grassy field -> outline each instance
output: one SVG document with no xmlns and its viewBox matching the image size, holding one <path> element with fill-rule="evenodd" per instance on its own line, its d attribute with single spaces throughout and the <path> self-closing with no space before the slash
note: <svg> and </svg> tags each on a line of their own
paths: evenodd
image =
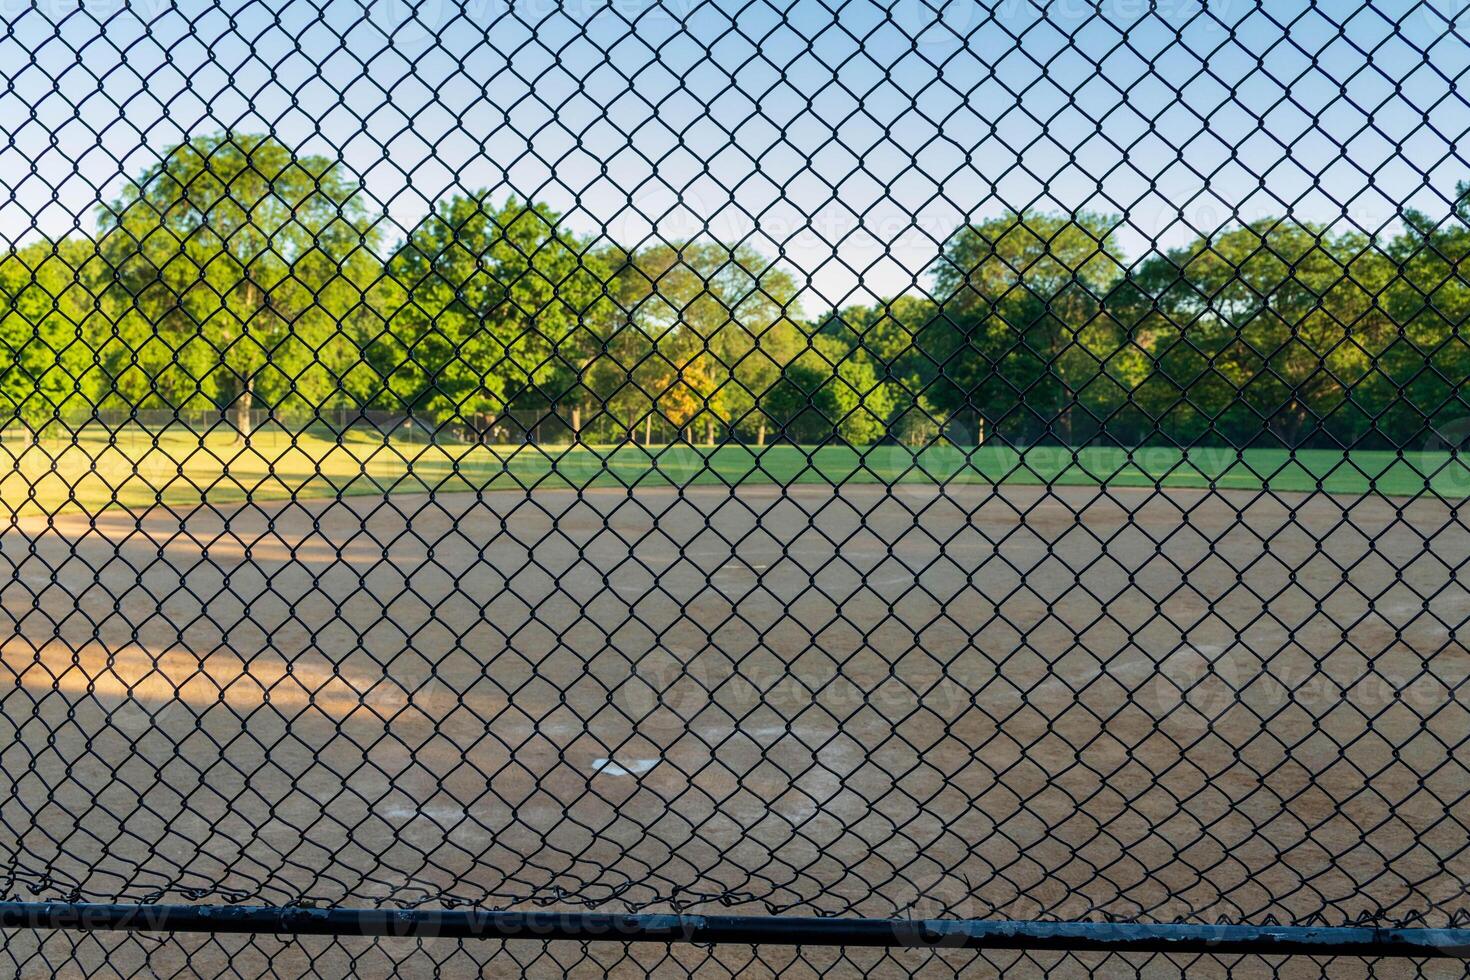
<svg viewBox="0 0 1470 980">
<path fill-rule="evenodd" d="M 1442 450 L 1410 452 L 1197 448 L 1187 452 L 1166 447 L 1069 449 L 1038 446 L 1022 452 L 996 444 L 971 450 L 940 446 L 916 452 L 905 447 L 661 446 L 487 445 L 385 438 L 376 429 L 354 430 L 339 439 L 327 432 L 290 433 L 277 428 L 258 430 L 246 446 L 226 431 L 203 436 L 182 426 L 157 431 L 134 427 L 110 431 L 100 426 L 28 443 L 8 437 L 0 442 L 0 503 L 13 515 L 101 510 L 120 505 L 136 509 L 162 504 L 173 507 L 343 495 L 579 487 L 818 483 L 994 483 L 1250 489 L 1412 496 L 1430 492 L 1455 500 L 1470 494 L 1470 462 Z"/>
</svg>

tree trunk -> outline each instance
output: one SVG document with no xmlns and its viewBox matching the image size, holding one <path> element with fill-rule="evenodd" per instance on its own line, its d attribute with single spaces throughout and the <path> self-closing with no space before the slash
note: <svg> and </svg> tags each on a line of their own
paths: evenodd
<svg viewBox="0 0 1470 980">
<path fill-rule="evenodd" d="M 646 447 L 651 446 L 652 416 L 651 414 L 645 418 L 644 445 Z"/>
<path fill-rule="evenodd" d="M 238 435 L 237 442 L 248 446 L 251 435 L 251 414 L 253 406 L 253 382 L 247 378 L 242 391 L 235 402 L 236 424 Z"/>
<path fill-rule="evenodd" d="M 757 447 L 764 447 L 766 439 L 766 422 L 764 417 L 759 424 L 757 439 Z"/>
<path fill-rule="evenodd" d="M 238 434 L 238 442 L 248 446 L 252 432 L 251 413 L 253 406 L 253 377 L 247 373 L 243 383 L 243 389 L 236 402 L 236 423 Z M 242 337 L 248 332 L 258 312 L 264 305 L 262 290 L 247 273 L 244 289 L 245 298 L 241 333 Z"/>
<path fill-rule="evenodd" d="M 1293 398 L 1287 407 L 1287 412 L 1282 429 L 1283 440 L 1289 449 L 1297 449 L 1302 445 L 1308 425 L 1308 410 L 1301 400 Z"/>
<path fill-rule="evenodd" d="M 715 423 L 713 417 L 706 417 L 706 443 L 711 447 L 715 445 Z"/>
<path fill-rule="evenodd" d="M 579 444 L 581 440 L 582 414 L 580 405 L 573 405 L 571 412 L 571 418 L 572 440 L 573 444 Z"/>
</svg>

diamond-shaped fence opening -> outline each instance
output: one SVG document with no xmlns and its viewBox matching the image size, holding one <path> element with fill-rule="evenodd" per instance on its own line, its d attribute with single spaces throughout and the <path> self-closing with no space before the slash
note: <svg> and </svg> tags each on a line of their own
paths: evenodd
<svg viewBox="0 0 1470 980">
<path fill-rule="evenodd" d="M 794 2 L 217 2 L 192 5 L 43 2 L 0 9 L 0 611 L 0 958 L 24 976 L 845 975 L 1463 976 L 1470 939 L 1470 522 L 1470 175 L 1465 12 L 1458 3 Z"/>
</svg>

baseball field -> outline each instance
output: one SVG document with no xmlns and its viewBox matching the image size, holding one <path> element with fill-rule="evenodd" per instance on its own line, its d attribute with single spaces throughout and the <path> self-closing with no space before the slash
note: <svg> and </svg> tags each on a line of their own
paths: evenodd
<svg viewBox="0 0 1470 980">
<path fill-rule="evenodd" d="M 6 570 L 0 724 L 6 771 L 27 773 L 0 804 L 0 853 L 16 893 L 93 900 L 493 906 L 914 916 L 1335 921 L 1455 906 L 1470 845 L 1454 812 L 1470 789 L 1470 770 L 1451 751 L 1466 727 L 1469 536 L 1450 455 L 1053 451 L 806 447 L 490 447 L 260 433 L 243 446 L 224 433 L 184 444 L 180 433 L 90 434 L 56 452 L 34 442 L 0 488 L 15 517 L 0 540 Z M 170 945 L 126 947 L 158 970 Z"/>
</svg>

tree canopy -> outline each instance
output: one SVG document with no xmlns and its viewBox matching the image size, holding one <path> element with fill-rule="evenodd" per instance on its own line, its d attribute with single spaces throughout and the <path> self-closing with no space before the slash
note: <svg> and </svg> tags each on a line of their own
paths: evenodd
<svg viewBox="0 0 1470 980">
<path fill-rule="evenodd" d="M 27 425 L 105 409 L 233 412 L 247 436 L 252 410 L 309 416 L 329 410 L 407 412 L 484 437 L 527 437 L 548 419 L 574 438 L 850 442 L 1002 439 L 1013 444 L 1176 443 L 1400 445 L 1467 412 L 1470 227 L 1463 201 L 1440 218 L 1409 211 L 1396 233 L 1372 237 L 1277 216 L 1205 231 L 1181 246 L 1130 258 L 1119 245 L 1120 217 L 1096 213 L 1011 212 L 956 228 L 912 293 L 805 316 L 793 272 L 746 244 L 700 239 L 637 246 L 577 233 L 547 204 L 478 191 L 449 195 L 396 241 L 386 240 L 381 213 L 357 176 L 339 160 L 297 152 L 270 135 L 223 132 L 175 145 L 97 210 L 96 235 L 27 242 L 0 255 L 0 409 Z"/>
</svg>

